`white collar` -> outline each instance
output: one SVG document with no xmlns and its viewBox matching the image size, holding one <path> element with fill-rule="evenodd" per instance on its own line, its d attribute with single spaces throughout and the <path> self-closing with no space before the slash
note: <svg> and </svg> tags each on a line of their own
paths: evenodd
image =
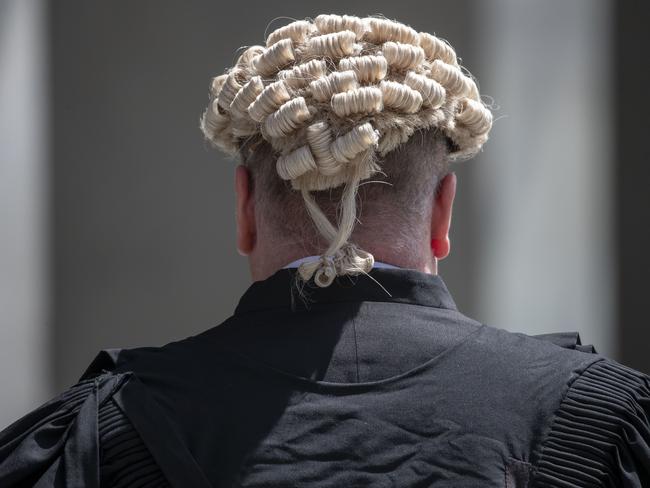
<svg viewBox="0 0 650 488">
<path fill-rule="evenodd" d="M 314 256 L 309 256 L 301 258 L 290 263 L 282 268 L 292 268 L 300 266 L 304 262 L 314 261 L 320 259 L 320 256 Z M 399 269 L 399 267 L 386 263 L 375 261 L 373 267 L 374 268 L 390 268 Z"/>
</svg>

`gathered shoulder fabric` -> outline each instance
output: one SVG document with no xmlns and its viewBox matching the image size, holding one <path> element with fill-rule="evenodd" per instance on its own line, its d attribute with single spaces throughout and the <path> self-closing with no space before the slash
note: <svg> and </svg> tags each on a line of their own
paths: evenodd
<svg viewBox="0 0 650 488">
<path fill-rule="evenodd" d="M 128 374 L 103 373 L 94 377 L 84 379 L 16 421 L 0 432 L 0 487 L 18 486 L 64 487 L 71 486 L 99 487 L 100 477 L 100 455 L 98 411 L 121 385 L 129 378 Z"/>
<path fill-rule="evenodd" d="M 77 383 L 13 423 L 0 432 L 0 487 L 66 487 L 105 488 L 190 486 L 205 487 L 211 486 L 200 472 L 179 438 L 174 439 L 173 431 L 164 431 L 165 445 L 157 445 L 161 436 L 151 434 L 158 429 L 165 429 L 167 421 L 149 392 L 132 371 L 117 371 L 121 349 L 106 349 L 99 352 Z M 161 469 L 158 462 L 169 463 L 168 474 Z M 151 450 L 144 440 L 154 443 Z M 125 402 L 139 407 L 125 407 Z M 174 481 L 174 485 L 169 484 L 168 477 Z M 138 422 L 138 430 L 134 425 L 133 420 Z"/>
<path fill-rule="evenodd" d="M 551 427 L 539 447 L 533 486 L 554 488 L 605 487 L 643 488 L 650 486 L 650 376 L 609 359 L 605 358 L 591 364 L 571 385 L 554 415 Z"/>
</svg>

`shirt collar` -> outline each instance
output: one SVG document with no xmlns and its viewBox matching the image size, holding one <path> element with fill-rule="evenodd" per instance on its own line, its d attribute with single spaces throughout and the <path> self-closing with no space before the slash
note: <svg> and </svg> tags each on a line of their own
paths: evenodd
<svg viewBox="0 0 650 488">
<path fill-rule="evenodd" d="M 309 256 L 298 259 L 290 263 L 282 268 L 295 268 L 299 267 L 302 263 L 307 262 L 319 260 L 321 256 L 312 255 L 314 256 Z M 397 269 L 400 267 L 393 265 L 377 261 L 374 261 L 373 268 L 388 268 Z"/>
<path fill-rule="evenodd" d="M 343 276 L 337 277 L 330 286 L 323 288 L 317 286 L 312 281 L 305 283 L 299 281 L 296 267 L 284 267 L 264 280 L 253 282 L 241 297 L 234 311 L 235 315 L 256 311 L 283 308 L 294 310 L 302 310 L 309 309 L 317 304 L 341 302 L 389 302 L 406 303 L 458 311 L 457 306 L 440 275 L 433 275 L 415 270 L 395 267 L 374 267 L 367 275 Z"/>
</svg>

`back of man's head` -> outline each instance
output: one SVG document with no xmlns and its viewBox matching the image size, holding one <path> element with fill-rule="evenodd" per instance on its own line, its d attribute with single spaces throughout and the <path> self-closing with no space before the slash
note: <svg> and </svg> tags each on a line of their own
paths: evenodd
<svg viewBox="0 0 650 488">
<path fill-rule="evenodd" d="M 394 253 L 410 254 L 432 228 L 426 225 L 436 208 L 432 203 L 433 195 L 448 170 L 448 162 L 469 158 L 480 150 L 492 125 L 492 114 L 482 101 L 475 81 L 459 63 L 454 49 L 442 39 L 386 18 L 320 15 L 313 19 L 294 21 L 270 33 L 263 46 L 250 46 L 242 53 L 234 66 L 212 80 L 210 102 L 200 121 L 202 131 L 211 142 L 229 154 L 241 157 L 248 174 L 237 172 L 238 208 L 246 215 L 239 222 L 247 249 L 259 238 L 281 255 L 285 249 L 300 247 L 303 254 L 321 254 L 320 259 L 300 264 L 298 274 L 304 281 L 312 279 L 319 286 L 329 286 L 338 275 L 366 273 L 374 266 L 374 256 L 363 246 L 378 250 L 377 240 Z M 448 225 L 455 184 L 454 178 L 444 201 L 439 207 Z M 254 196 L 255 212 L 248 203 L 249 194 Z"/>
<path fill-rule="evenodd" d="M 409 140 L 387 154 L 378 161 L 381 171 L 360 184 L 356 201 L 358 218 L 350 239 L 360 247 L 381 256 L 402 256 L 401 263 L 415 262 L 419 251 L 418 244 L 429 239 L 431 217 L 434 196 L 440 182 L 449 170 L 448 156 L 450 143 L 446 136 L 435 128 L 417 130 Z M 261 139 L 254 143 L 243 144 L 240 161 L 250 170 L 256 207 L 259 218 L 258 229 L 266 243 L 287 262 L 294 255 L 321 255 L 329 244 L 314 226 L 301 195 L 287 181 L 280 178 L 276 170 L 276 156 L 270 144 Z M 337 221 L 344 187 L 340 186 L 332 189 L 312 191 L 315 201 L 331 221 Z"/>
</svg>

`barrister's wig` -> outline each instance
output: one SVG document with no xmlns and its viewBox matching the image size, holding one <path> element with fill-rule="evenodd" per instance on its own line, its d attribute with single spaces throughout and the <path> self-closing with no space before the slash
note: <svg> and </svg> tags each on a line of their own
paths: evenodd
<svg viewBox="0 0 650 488">
<path fill-rule="evenodd" d="M 290 182 L 292 189 L 301 192 L 310 216 L 329 246 L 319 260 L 302 264 L 297 271 L 306 282 L 313 277 L 317 286 L 329 286 L 337 275 L 366 273 L 373 267 L 374 257 L 349 241 L 356 218 L 356 194 L 360 182 L 380 170 L 380 158 L 409 139 L 417 129 L 437 128 L 451 141 L 450 161 L 470 158 L 480 150 L 492 125 L 492 113 L 481 100 L 476 83 L 460 65 L 453 48 L 442 39 L 395 21 L 376 17 L 361 18 L 344 15 L 319 15 L 313 20 L 297 20 L 274 31 L 267 37 L 265 46 L 255 45 L 244 50 L 234 66 L 212 80 L 209 105 L 200 119 L 201 130 L 210 142 L 230 155 L 238 156 L 244 143 L 260 136 L 270 144 L 278 156 L 274 162 L 279 177 Z M 344 185 L 338 222 L 332 223 L 318 206 L 311 192 L 333 188 Z"/>
</svg>

